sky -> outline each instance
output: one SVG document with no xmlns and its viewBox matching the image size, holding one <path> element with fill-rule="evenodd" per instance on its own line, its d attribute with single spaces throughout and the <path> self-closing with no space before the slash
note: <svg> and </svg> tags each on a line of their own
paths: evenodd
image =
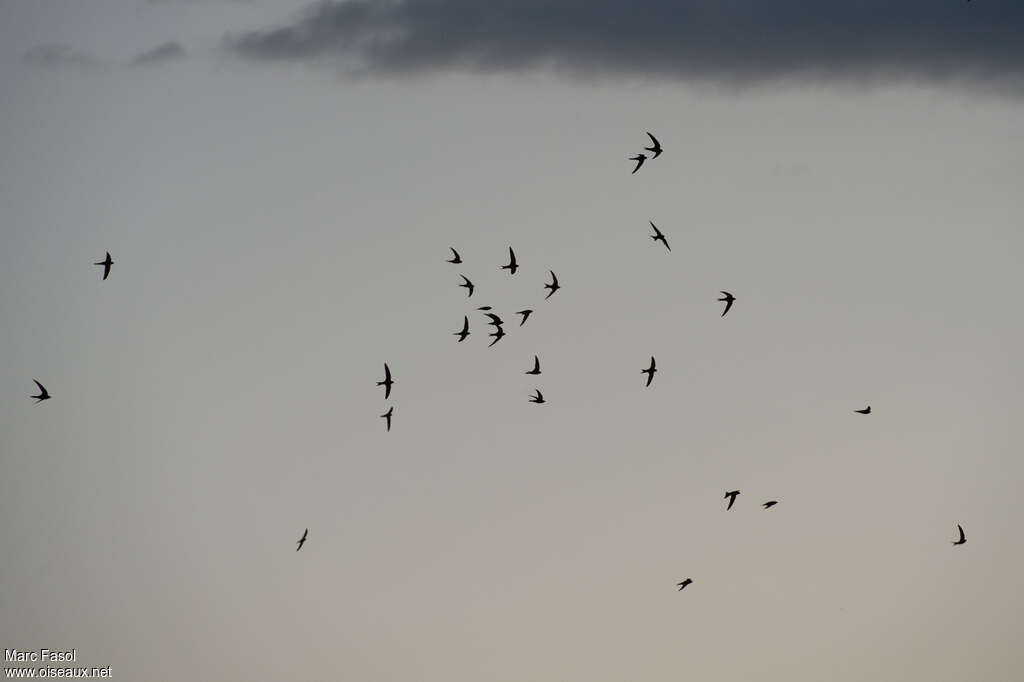
<svg viewBox="0 0 1024 682">
<path fill-rule="evenodd" d="M 1016 2 L 788 2 L 560 2 L 177 0 L 0 0 L 0 468 L 0 641 L 6 650 L 77 649 L 79 666 L 111 666 L 114 680 L 615 681 L 619 680 L 1013 682 L 1021 678 L 1022 458 L 1021 182 L 1024 177 L 1024 9 Z M 508 336 L 490 349 L 482 304 L 504 317 Z M 651 130 L 666 152 L 630 174 Z M 395 382 L 389 401 L 377 385 L 388 362 Z M 512 246 L 521 267 L 514 277 L 499 269 Z M 650 239 L 650 220 L 667 235 L 671 253 Z M 109 251 L 115 261 L 108 281 L 94 264 Z M 659 369 L 649 389 L 641 372 L 654 355 Z M 53 398 L 33 405 L 37 378 Z M 563 287 L 545 301 L 550 269 Z M 738 299 L 723 318 L 720 290 Z M 536 353 L 544 373 L 526 376 Z M 514 311 L 536 311 L 521 328 Z M 465 315 L 472 335 L 456 342 Z M 724 492 L 742 491 L 728 512 Z M 394 406 L 391 432 L 379 416 Z M 969 541 L 952 547 L 960 523 Z M 468 300 L 460 274 L 477 285 Z"/>
</svg>

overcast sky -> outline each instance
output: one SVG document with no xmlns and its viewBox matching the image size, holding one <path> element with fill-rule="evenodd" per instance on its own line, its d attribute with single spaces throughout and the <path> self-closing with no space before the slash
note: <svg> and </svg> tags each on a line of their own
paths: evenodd
<svg viewBox="0 0 1024 682">
<path fill-rule="evenodd" d="M 1024 665 L 1021 422 L 1024 132 L 1024 7 L 1008 0 L 804 3 L 419 0 L 306 4 L 299 0 L 0 0 L 0 541 L 0 647 L 78 649 L 78 665 L 110 666 L 118 680 L 352 680 L 465 682 L 774 681 L 1018 682 Z M 666 151 L 632 175 L 630 158 L 650 143 L 644 131 L 657 135 Z M 483 304 L 506 319 L 507 337 L 490 349 Z M 387 361 L 396 381 L 389 401 L 377 386 Z M 521 267 L 513 277 L 498 269 L 513 246 Z M 650 220 L 669 237 L 671 253 L 650 239 Z M 109 250 L 115 262 L 108 281 L 94 264 Z M 659 371 L 648 389 L 640 372 L 655 355 Z M 550 269 L 564 288 L 544 301 Z M 36 406 L 34 378 L 54 397 Z M 720 289 L 738 299 L 723 319 Z M 465 314 L 472 336 L 455 342 Z M 515 310 L 536 311 L 520 329 Z M 390 434 L 379 415 L 395 407 Z M 526 376 L 536 353 L 544 373 Z M 959 522 L 969 542 L 953 548 Z M 460 273 L 477 285 L 468 300 Z M 742 491 L 732 511 L 721 497 Z M 448 265 L 452 245 L 465 263 Z M 527 402 L 538 387 L 548 403 Z"/>
</svg>

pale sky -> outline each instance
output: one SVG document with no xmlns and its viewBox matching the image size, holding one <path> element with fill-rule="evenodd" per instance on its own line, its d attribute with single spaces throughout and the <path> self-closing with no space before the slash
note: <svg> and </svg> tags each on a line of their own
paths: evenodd
<svg viewBox="0 0 1024 682">
<path fill-rule="evenodd" d="M 777 16 L 747 0 L 716 8 L 696 0 L 634 2 L 645 23 L 616 2 L 492 3 L 446 0 L 306 5 L 302 0 L 0 0 L 0 468 L 0 641 L 5 649 L 77 648 L 79 666 L 109 666 L 117 680 L 328 680 L 456 682 L 1019 681 L 1023 673 L 1022 407 L 1024 104 L 1024 8 L 1010 2 L 901 2 L 890 19 L 865 20 L 876 1 L 799 18 L 784 1 Z M 489 349 L 483 304 L 505 318 L 508 337 Z M 629 174 L 650 130 L 666 152 Z M 387 361 L 396 381 L 389 401 L 377 385 Z M 499 269 L 512 245 L 522 266 L 514 277 Z M 650 219 L 669 237 L 671 253 L 650 239 Z M 659 370 L 650 389 L 640 372 L 655 355 Z M 115 262 L 108 281 L 95 265 L 109 250 Z M 543 301 L 550 269 L 563 288 Z M 54 397 L 36 406 L 34 378 Z M 738 297 L 723 319 L 720 289 Z M 395 406 L 391 433 L 378 415 Z M 465 314 L 472 336 L 455 342 Z M 525 376 L 537 353 L 544 374 Z M 536 310 L 522 329 L 514 311 Z M 467 300 L 460 273 L 478 287 Z M 969 542 L 953 548 L 959 522 Z M 742 491 L 730 512 L 722 495 Z M 465 263 L 448 265 L 452 245 Z M 548 403 L 527 402 L 538 387 Z"/>
</svg>

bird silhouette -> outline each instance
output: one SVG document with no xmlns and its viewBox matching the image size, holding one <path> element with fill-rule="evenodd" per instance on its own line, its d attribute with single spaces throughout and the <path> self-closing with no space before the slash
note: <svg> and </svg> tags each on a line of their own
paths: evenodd
<svg viewBox="0 0 1024 682">
<path fill-rule="evenodd" d="M 446 262 L 454 264 L 461 264 L 462 260 L 460 256 L 454 247 L 449 247 L 453 254 L 453 258 L 446 261 Z"/>
<path fill-rule="evenodd" d="M 40 391 L 39 395 L 29 396 L 32 398 L 36 399 L 36 405 L 43 401 L 51 398 L 51 397 L 46 388 L 37 380 L 33 379 Z"/>
<path fill-rule="evenodd" d="M 725 296 L 716 300 L 727 303 L 721 316 L 724 317 L 726 313 L 728 313 L 735 299 L 733 295 L 725 291 L 720 291 Z"/>
<path fill-rule="evenodd" d="M 650 237 L 656 241 L 661 241 L 664 245 L 669 251 L 671 250 L 669 245 L 664 235 L 655 225 L 652 221 L 648 221 L 656 233 Z"/>
<path fill-rule="evenodd" d="M 394 406 L 391 406 L 388 411 L 384 414 L 379 417 L 386 419 L 386 429 L 389 433 L 390 430 Z"/>
<path fill-rule="evenodd" d="M 631 174 L 635 174 L 643 164 L 647 157 L 646 155 L 641 153 L 634 157 L 630 157 L 629 161 L 630 160 L 638 162 L 637 163 Z"/>
<path fill-rule="evenodd" d="M 736 498 L 741 492 L 737 490 L 735 491 L 726 492 L 724 498 L 729 499 L 729 503 L 727 507 L 727 510 L 731 509 Z"/>
<path fill-rule="evenodd" d="M 520 324 L 520 326 L 523 326 L 530 315 L 532 314 L 533 310 L 529 309 L 526 309 L 521 311 L 517 311 L 515 314 L 521 315 L 522 317 Z"/>
<path fill-rule="evenodd" d="M 509 256 L 510 260 L 508 264 L 500 267 L 500 269 L 506 269 L 510 271 L 509 275 L 514 275 L 518 268 L 514 252 L 510 246 L 509 249 Z"/>
<path fill-rule="evenodd" d="M 549 271 L 552 277 L 552 283 L 543 285 L 545 289 L 550 289 L 550 291 L 545 298 L 545 301 L 552 296 L 560 287 L 557 278 L 553 272 L 554 271 Z"/>
<path fill-rule="evenodd" d="M 385 399 L 388 399 L 390 395 L 391 387 L 393 383 L 389 367 L 387 363 L 384 364 L 385 370 L 385 378 L 383 381 L 379 381 L 376 385 L 385 387 Z"/>
<path fill-rule="evenodd" d="M 484 314 L 491 320 L 488 324 L 498 327 L 504 324 L 503 320 L 497 315 L 489 312 Z"/>
<path fill-rule="evenodd" d="M 525 374 L 533 375 L 537 375 L 541 374 L 539 359 L 536 354 L 534 357 L 534 365 L 533 369 L 525 372 Z"/>
<path fill-rule="evenodd" d="M 957 527 L 959 532 L 959 540 L 951 542 L 954 545 L 961 545 L 966 543 L 964 531 L 962 527 L 958 523 Z"/>
<path fill-rule="evenodd" d="M 539 389 L 535 389 L 536 396 L 530 396 L 530 402 L 532 403 L 541 404 L 545 403 L 545 399 Z"/>
<path fill-rule="evenodd" d="M 651 362 L 649 368 L 642 370 L 642 373 L 648 374 L 646 384 L 645 386 L 649 387 L 653 379 L 654 373 L 657 371 L 656 366 L 655 359 L 652 355 Z"/>
<path fill-rule="evenodd" d="M 468 316 L 464 316 L 464 324 L 462 330 L 452 334 L 459 337 L 460 344 L 470 333 L 469 329 Z"/>
<path fill-rule="evenodd" d="M 302 537 L 297 541 L 297 547 L 296 551 L 300 550 L 306 541 L 308 536 L 308 528 L 306 528 Z"/>
<path fill-rule="evenodd" d="M 866 408 L 859 410 L 853 410 L 857 413 L 864 414 L 871 414 L 871 407 L 869 404 Z"/>
<path fill-rule="evenodd" d="M 658 140 L 649 132 L 645 133 L 649 136 L 653 144 L 653 147 L 646 147 L 644 151 L 648 151 L 652 152 L 651 159 L 657 158 L 661 154 L 663 150 Z"/>
<path fill-rule="evenodd" d="M 104 261 L 94 263 L 94 265 L 100 265 L 104 266 L 103 280 L 106 280 L 110 272 L 111 266 L 114 262 L 111 258 L 110 252 L 106 252 L 106 257 Z"/>
<path fill-rule="evenodd" d="M 494 333 L 487 335 L 489 336 L 495 338 L 487 347 L 491 347 L 495 345 L 506 334 L 501 326 L 496 326 Z"/>
<path fill-rule="evenodd" d="M 768 509 L 774 506 L 778 503 L 776 500 L 772 500 L 766 502 L 762 505 L 764 509 Z"/>
<path fill-rule="evenodd" d="M 677 583 L 678 589 L 679 587 L 678 591 L 682 591 L 682 590 L 693 582 L 692 579 L 688 578 L 683 581 L 679 583 Z"/>
<path fill-rule="evenodd" d="M 463 275 L 460 275 L 464 281 L 464 283 L 457 286 L 469 289 L 468 292 L 467 298 L 472 296 L 475 287 L 471 281 Z"/>
</svg>

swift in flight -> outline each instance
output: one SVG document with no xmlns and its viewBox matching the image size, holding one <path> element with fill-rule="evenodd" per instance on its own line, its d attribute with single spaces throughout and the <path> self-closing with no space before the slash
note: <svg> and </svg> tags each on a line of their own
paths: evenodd
<svg viewBox="0 0 1024 682">
<path fill-rule="evenodd" d="M 469 329 L 468 316 L 464 316 L 464 324 L 462 330 L 452 334 L 459 337 L 460 344 L 470 333 Z"/>
<path fill-rule="evenodd" d="M 32 398 L 36 399 L 36 405 L 43 401 L 51 398 L 51 397 L 46 388 L 37 380 L 33 379 L 40 391 L 39 395 L 29 396 Z"/>
<path fill-rule="evenodd" d="M 535 360 L 533 369 L 525 372 L 525 374 L 533 375 L 537 375 L 541 374 L 539 359 L 536 354 L 533 359 Z"/>
<path fill-rule="evenodd" d="M 645 133 L 649 136 L 653 144 L 653 147 L 646 147 L 645 151 L 653 152 L 650 158 L 654 159 L 658 157 L 664 151 L 660 144 L 658 140 L 649 132 Z"/>
<path fill-rule="evenodd" d="M 560 287 L 557 278 L 553 272 L 554 271 L 549 271 L 552 277 L 552 283 L 543 285 L 545 289 L 550 289 L 550 291 L 544 299 L 546 300 L 557 291 Z"/>
<path fill-rule="evenodd" d="M 385 399 L 389 399 L 391 388 L 394 382 L 392 380 L 390 370 L 387 363 L 385 363 L 385 378 L 383 381 L 379 381 L 376 385 L 385 387 Z"/>
<path fill-rule="evenodd" d="M 110 272 L 111 266 L 114 262 L 111 257 L 110 253 L 106 251 L 106 257 L 104 261 L 94 263 L 94 265 L 100 265 L 104 266 L 103 280 L 106 280 Z"/>
<path fill-rule="evenodd" d="M 514 252 L 510 246 L 509 249 L 509 254 L 510 260 L 509 264 L 501 266 L 500 269 L 506 269 L 510 271 L 509 274 L 514 275 L 518 268 Z"/>
<path fill-rule="evenodd" d="M 647 376 L 646 386 L 649 387 L 651 384 L 654 375 L 657 370 L 656 367 L 655 359 L 652 355 L 651 360 L 650 367 L 641 371 L 649 376 Z"/>
<path fill-rule="evenodd" d="M 724 291 L 720 291 L 725 296 L 716 300 L 727 303 L 722 314 L 722 318 L 728 313 L 734 301 L 736 300 L 734 296 L 728 292 Z"/>
<path fill-rule="evenodd" d="M 663 233 L 656 227 L 652 221 L 648 221 L 651 225 L 655 232 L 655 234 L 650 237 L 656 241 L 661 241 L 664 245 L 669 251 L 671 250 L 669 245 Z"/>
</svg>

